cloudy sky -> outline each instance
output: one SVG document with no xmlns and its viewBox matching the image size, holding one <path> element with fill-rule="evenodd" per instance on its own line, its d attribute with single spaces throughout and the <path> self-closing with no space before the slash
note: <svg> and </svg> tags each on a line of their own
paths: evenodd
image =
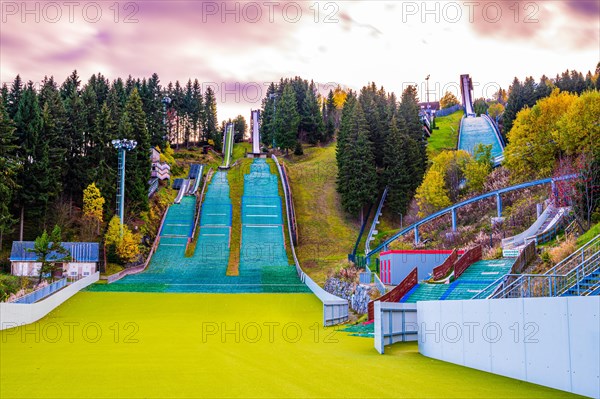
<svg viewBox="0 0 600 399">
<path fill-rule="evenodd" d="M 593 70 L 600 59 L 600 0 L 556 1 L 311 1 L 267 1 L 245 2 L 223 1 L 34 1 L 26 2 L 1 0 L 0 8 L 0 82 L 10 82 L 17 73 L 25 80 L 39 81 L 46 75 L 53 75 L 61 82 L 75 68 L 85 81 L 92 73 L 100 72 L 111 79 L 120 76 L 146 77 L 157 71 L 163 84 L 176 80 L 198 79 L 205 86 L 212 85 L 218 92 L 220 120 L 240 114 L 248 117 L 251 108 L 259 107 L 268 83 L 281 77 L 296 76 L 315 80 L 324 89 L 338 85 L 358 89 L 372 80 L 398 95 L 407 84 L 418 84 L 422 100 L 426 99 L 425 76 L 430 75 L 430 100 L 438 100 L 445 90 L 457 91 L 459 74 L 470 73 L 476 86 L 475 96 L 489 96 L 500 86 L 507 88 L 513 77 L 553 75 L 566 69 Z"/>
</svg>

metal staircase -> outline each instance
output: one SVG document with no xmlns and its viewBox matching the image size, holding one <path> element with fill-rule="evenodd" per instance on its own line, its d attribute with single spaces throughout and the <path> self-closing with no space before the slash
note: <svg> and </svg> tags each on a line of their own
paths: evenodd
<svg viewBox="0 0 600 399">
<path fill-rule="evenodd" d="M 509 274 L 491 284 L 472 299 L 479 299 L 488 298 L 492 299 L 507 298 L 541 297 L 554 296 L 583 296 L 600 294 L 600 234 L 544 274 Z M 499 287 L 492 291 L 493 286 Z"/>
</svg>

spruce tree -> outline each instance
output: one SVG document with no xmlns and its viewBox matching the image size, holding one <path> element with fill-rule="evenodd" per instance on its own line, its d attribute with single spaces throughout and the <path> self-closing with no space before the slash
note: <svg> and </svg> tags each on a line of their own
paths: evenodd
<svg viewBox="0 0 600 399">
<path fill-rule="evenodd" d="M 116 151 L 111 143 L 113 139 L 118 139 L 118 129 L 112 117 L 107 103 L 104 103 L 99 112 L 95 124 L 96 129 L 93 136 L 92 144 L 89 155 L 91 162 L 95 166 L 89 169 L 88 181 L 96 182 L 97 186 L 106 198 L 105 209 L 106 211 L 114 209 L 113 205 L 115 201 L 117 178 L 117 158 Z"/>
<path fill-rule="evenodd" d="M 30 80 L 21 97 L 15 119 L 17 143 L 19 148 L 18 155 L 23 165 L 17 179 L 20 188 L 16 199 L 21 208 L 20 217 L 22 234 L 25 215 L 37 217 L 44 225 L 49 197 L 50 187 L 49 170 L 48 142 L 43 136 L 43 120 L 37 96 L 32 82 Z"/>
<path fill-rule="evenodd" d="M 6 83 L 3 83 L 0 89 L 0 101 L 2 104 L 3 109 L 4 107 L 4 112 L 7 112 L 7 109 L 9 105 L 8 100 L 9 102 L 9 92 L 8 87 Z"/>
<path fill-rule="evenodd" d="M 141 98 L 138 89 L 134 86 L 128 99 L 122 119 L 120 129 L 121 138 L 127 138 L 137 141 L 136 149 L 127 154 L 126 169 L 126 197 L 131 207 L 136 210 L 143 211 L 148 210 L 148 181 L 150 177 L 151 168 L 150 151 L 150 137 L 145 123 L 146 117 L 143 111 Z"/>
<path fill-rule="evenodd" d="M 524 102 L 523 95 L 523 89 L 519 79 L 515 77 L 512 84 L 509 88 L 509 94 L 504 113 L 503 114 L 503 118 L 504 134 L 507 135 L 510 131 L 517 113 L 520 111 L 523 106 Z"/>
<path fill-rule="evenodd" d="M 362 217 L 363 207 L 375 200 L 377 195 L 377 176 L 375 162 L 368 131 L 366 119 L 360 103 L 356 103 L 350 121 L 349 135 L 345 145 L 345 150 L 347 153 L 347 159 L 352 161 L 344 164 L 347 189 L 342 195 L 342 207 L 351 214 L 357 215 L 360 211 Z"/>
<path fill-rule="evenodd" d="M 16 138 L 14 134 L 15 128 L 13 123 L 9 118 L 4 106 L 4 102 L 0 102 L 0 169 L 3 173 L 0 173 L 0 251 L 2 248 L 3 235 L 12 232 L 12 228 L 16 221 L 11 212 L 11 206 L 17 186 L 17 174 L 21 166 L 17 156 L 17 147 L 15 144 Z"/>
<path fill-rule="evenodd" d="M 355 93 L 350 91 L 347 96 L 343 106 L 342 111 L 336 149 L 336 161 L 338 170 L 337 177 L 337 191 L 343 199 L 348 194 L 348 177 L 352 172 L 352 168 L 350 155 L 346 150 L 350 139 L 351 129 L 351 122 L 354 114 L 354 110 L 357 104 L 357 99 Z"/>
<path fill-rule="evenodd" d="M 417 92 L 415 86 L 408 86 L 402 94 L 400 104 L 398 108 L 398 117 L 403 119 L 406 129 L 406 133 L 416 144 L 415 149 L 415 161 L 413 162 L 415 174 L 415 179 L 420 181 L 425 173 L 427 162 L 426 141 L 423 135 L 423 130 L 419 115 L 420 108 L 418 102 Z"/>
<path fill-rule="evenodd" d="M 275 127 L 274 131 L 276 146 L 286 150 L 286 154 L 291 149 L 295 148 L 296 144 L 298 128 L 300 121 L 300 116 L 297 109 L 296 98 L 294 90 L 291 85 L 286 85 L 286 86 L 280 99 L 277 103 L 274 122 Z"/>
<path fill-rule="evenodd" d="M 217 109 L 216 98 L 213 90 L 210 86 L 205 90 L 204 101 L 204 117 L 205 119 L 203 129 L 206 135 L 207 140 L 213 139 L 215 143 L 220 142 L 220 134 L 218 131 L 218 126 Z M 220 145 L 216 148 L 220 149 Z"/>
<path fill-rule="evenodd" d="M 316 144 L 320 141 L 323 141 L 324 126 L 323 119 L 318 102 L 315 85 L 312 81 L 308 87 L 302 104 L 301 105 L 301 115 L 300 130 L 305 133 L 307 142 L 311 144 Z"/>
<path fill-rule="evenodd" d="M 65 186 L 65 180 L 68 166 L 66 160 L 66 156 L 70 146 L 70 141 L 65 133 L 65 127 L 67 122 L 64 104 L 59 91 L 58 86 L 53 77 L 47 78 L 46 76 L 42 82 L 39 98 L 40 105 L 44 121 L 44 136 L 50 144 L 49 153 L 50 170 L 52 171 L 53 178 L 57 178 L 55 188 L 57 197 L 63 190 Z"/>
<path fill-rule="evenodd" d="M 22 94 L 23 94 L 23 84 L 20 75 L 17 75 L 12 83 L 11 88 L 8 94 L 7 99 L 7 105 L 6 110 L 8 114 L 9 118 L 14 119 L 16 115 Z"/>
<path fill-rule="evenodd" d="M 197 142 L 201 142 L 201 137 L 202 123 L 201 125 L 204 103 L 203 96 L 201 90 L 201 86 L 198 80 L 195 78 L 192 88 L 192 107 L 190 113 L 191 122 L 195 137 Z"/>
<path fill-rule="evenodd" d="M 269 86 L 265 97 L 262 102 L 261 123 L 260 131 L 261 135 L 261 139 L 262 143 L 266 146 L 271 146 L 273 141 L 274 135 L 274 126 L 275 104 L 277 90 L 276 85 L 272 82 Z"/>
<path fill-rule="evenodd" d="M 411 150 L 408 136 L 401 133 L 394 115 L 391 120 L 384 150 L 384 160 L 385 166 L 384 177 L 385 183 L 388 187 L 388 196 L 386 202 L 395 215 L 401 214 L 405 214 L 412 195 L 412 182 L 415 178 L 412 166 L 409 163 L 411 159 L 409 152 Z"/>
</svg>

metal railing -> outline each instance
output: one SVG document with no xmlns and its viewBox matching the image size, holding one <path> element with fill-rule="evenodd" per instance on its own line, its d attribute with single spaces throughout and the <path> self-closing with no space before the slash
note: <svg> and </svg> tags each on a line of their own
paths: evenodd
<svg viewBox="0 0 600 399">
<path fill-rule="evenodd" d="M 63 288 L 67 285 L 67 278 L 62 278 L 62 279 L 52 283 L 44 287 L 32 292 L 28 294 L 14 299 L 10 303 L 27 304 L 31 304 L 45 298 L 59 290 Z"/>
<path fill-rule="evenodd" d="M 377 273 L 372 273 L 374 277 L 374 281 L 375 285 L 379 291 L 382 295 L 386 293 L 387 291 L 386 287 L 385 286 L 381 281 Z"/>
<path fill-rule="evenodd" d="M 571 290 L 578 295 L 588 292 L 582 284 L 583 280 L 600 267 L 600 234 L 544 274 L 509 274 L 497 280 L 472 298 L 474 299 L 491 298 L 489 299 L 551 296 L 560 296 Z M 492 289 L 497 285 L 497 289 Z"/>
<path fill-rule="evenodd" d="M 381 215 L 381 211 L 388 193 L 388 188 L 387 185 L 383 193 L 379 204 L 372 223 L 367 236 L 365 244 L 365 254 L 368 254 L 370 251 L 370 242 L 372 239 L 375 228 L 378 223 L 379 217 Z"/>
</svg>

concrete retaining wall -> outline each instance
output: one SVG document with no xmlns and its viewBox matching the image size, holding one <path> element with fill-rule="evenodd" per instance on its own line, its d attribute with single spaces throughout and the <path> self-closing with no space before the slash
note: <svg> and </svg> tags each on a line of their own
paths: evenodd
<svg viewBox="0 0 600 399">
<path fill-rule="evenodd" d="M 419 351 L 426 356 L 461 365 L 590 397 L 600 398 L 600 297 L 563 297 L 452 301 L 423 301 L 417 303 L 417 316 L 419 327 Z"/>
</svg>

